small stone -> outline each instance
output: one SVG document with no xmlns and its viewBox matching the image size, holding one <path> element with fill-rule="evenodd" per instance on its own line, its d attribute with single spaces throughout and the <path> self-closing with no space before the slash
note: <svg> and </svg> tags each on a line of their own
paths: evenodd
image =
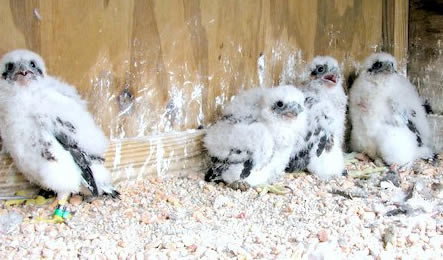
<svg viewBox="0 0 443 260">
<path fill-rule="evenodd" d="M 208 258 L 209 259 L 217 259 L 218 257 L 218 253 L 215 251 L 211 249 L 207 249 L 204 254 L 204 256 Z"/>
<path fill-rule="evenodd" d="M 436 235 L 438 236 L 431 237 L 429 240 L 429 244 L 433 249 L 438 250 L 442 249 L 443 245 L 443 235 Z"/>
<path fill-rule="evenodd" d="M 149 213 L 143 213 L 140 219 L 141 223 L 146 224 L 150 224 L 154 222 L 152 215 Z"/>
<path fill-rule="evenodd" d="M 168 196 L 166 200 L 166 201 L 170 203 L 175 207 L 179 207 L 181 205 L 179 201 L 176 197 L 170 196 Z"/>
<path fill-rule="evenodd" d="M 47 224 L 45 223 L 40 223 L 35 226 L 35 230 L 38 232 L 42 232 L 45 231 L 45 230 L 47 226 Z"/>
<path fill-rule="evenodd" d="M 196 251 L 198 247 L 197 245 L 193 244 L 188 246 L 187 245 L 187 249 L 191 252 L 196 252 Z"/>
<path fill-rule="evenodd" d="M 184 245 L 184 246 L 188 247 L 194 244 L 194 242 L 195 242 L 193 238 L 189 236 L 184 236 L 186 237 L 183 237 L 182 241 Z"/>
<path fill-rule="evenodd" d="M 241 219 L 245 219 L 246 217 L 246 213 L 244 212 L 242 212 L 238 214 L 236 218 Z"/>
<path fill-rule="evenodd" d="M 366 221 L 371 221 L 375 219 L 376 218 L 376 214 L 373 212 L 364 212 L 362 215 L 362 219 Z"/>
<path fill-rule="evenodd" d="M 216 197 L 214 201 L 213 206 L 214 209 L 218 209 L 222 207 L 229 206 L 233 205 L 232 204 L 229 198 L 225 196 L 221 195 L 220 195 Z"/>
<path fill-rule="evenodd" d="M 420 236 L 416 233 L 410 233 L 412 234 L 408 235 L 406 239 L 407 241 L 408 242 L 412 244 L 415 244 L 418 240 L 419 242 Z"/>
<path fill-rule="evenodd" d="M 71 197 L 69 201 L 70 204 L 74 206 L 77 206 L 81 204 L 83 200 L 82 196 L 76 195 L 75 195 Z"/>
<path fill-rule="evenodd" d="M 328 241 L 328 233 L 327 231 L 323 229 L 324 230 L 322 230 L 319 232 L 318 232 L 317 236 L 320 242 L 324 242 Z"/>
<path fill-rule="evenodd" d="M 90 203 L 96 207 L 102 207 L 104 205 L 104 201 L 100 199 L 96 199 L 94 200 Z"/>
<path fill-rule="evenodd" d="M 54 254 L 53 250 L 45 248 L 45 249 L 42 250 L 42 256 L 46 258 L 51 259 L 53 258 Z"/>
<path fill-rule="evenodd" d="M 345 190 L 350 188 L 354 186 L 354 182 L 349 180 L 345 180 L 341 186 L 341 188 Z"/>
<path fill-rule="evenodd" d="M 126 245 L 125 241 L 121 240 L 116 244 L 120 247 L 125 248 L 126 246 Z"/>
<path fill-rule="evenodd" d="M 386 228 L 383 233 L 382 238 L 384 245 L 384 246 L 386 249 L 389 245 L 395 247 L 396 245 L 396 241 L 397 241 L 395 232 L 395 228 L 393 226 L 389 226 L 391 227 Z"/>
<path fill-rule="evenodd" d="M 206 222 L 207 220 L 207 218 L 205 217 L 201 211 L 195 211 L 193 214 L 193 218 L 197 220 L 197 221 L 203 223 L 201 222 Z"/>
<path fill-rule="evenodd" d="M 124 215 L 128 218 L 133 218 L 134 216 L 134 210 L 133 208 L 129 208 L 124 211 Z"/>
</svg>

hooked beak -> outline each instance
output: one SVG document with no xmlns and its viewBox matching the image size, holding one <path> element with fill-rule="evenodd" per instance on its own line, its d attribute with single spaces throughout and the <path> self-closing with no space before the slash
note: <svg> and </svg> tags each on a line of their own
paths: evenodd
<svg viewBox="0 0 443 260">
<path fill-rule="evenodd" d="M 15 74 L 17 76 L 19 76 L 20 75 L 25 77 L 26 76 L 29 74 L 35 74 L 25 66 L 21 65 L 20 66 Z"/>
<path fill-rule="evenodd" d="M 16 75 L 28 76 L 26 75 L 30 74 L 33 74 L 31 71 L 27 70 L 21 70 L 17 72 Z"/>
<path fill-rule="evenodd" d="M 293 104 L 288 105 L 286 109 L 281 113 L 284 118 L 289 119 L 295 119 L 302 111 L 303 113 L 303 107 L 296 103 L 291 103 Z"/>
<path fill-rule="evenodd" d="M 17 70 L 13 75 L 13 80 L 19 83 L 20 85 L 27 86 L 30 80 L 32 80 L 34 77 L 34 72 L 30 70 L 25 66 L 20 66 Z"/>
<path fill-rule="evenodd" d="M 336 74 L 327 74 L 323 76 L 322 79 L 323 80 L 329 83 L 336 84 L 337 82 L 337 78 L 338 78 Z"/>
</svg>

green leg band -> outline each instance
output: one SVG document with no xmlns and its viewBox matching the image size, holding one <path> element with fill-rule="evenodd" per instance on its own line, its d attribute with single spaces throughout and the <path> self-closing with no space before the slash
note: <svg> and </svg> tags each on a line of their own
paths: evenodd
<svg viewBox="0 0 443 260">
<path fill-rule="evenodd" d="M 64 219 L 66 219 L 70 217 L 70 213 L 65 206 L 60 205 L 59 204 L 55 210 L 53 215 L 56 216 L 60 217 Z"/>
</svg>

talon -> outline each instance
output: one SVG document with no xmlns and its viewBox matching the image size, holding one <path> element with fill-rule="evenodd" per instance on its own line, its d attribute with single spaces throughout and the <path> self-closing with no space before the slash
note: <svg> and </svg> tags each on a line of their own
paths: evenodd
<svg viewBox="0 0 443 260">
<path fill-rule="evenodd" d="M 229 188 L 230 187 L 235 190 L 239 190 L 243 192 L 247 191 L 251 186 L 247 183 L 243 181 L 236 181 L 234 182 L 230 184 L 229 183 Z"/>
</svg>

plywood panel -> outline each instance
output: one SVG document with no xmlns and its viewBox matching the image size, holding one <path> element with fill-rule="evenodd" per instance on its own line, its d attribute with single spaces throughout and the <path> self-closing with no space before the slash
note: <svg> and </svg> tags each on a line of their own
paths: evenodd
<svg viewBox="0 0 443 260">
<path fill-rule="evenodd" d="M 433 114 L 435 115 L 431 115 L 428 117 L 430 122 L 431 128 L 433 132 L 433 138 L 434 148 L 436 152 L 442 152 L 443 150 L 443 116 L 441 115 L 437 115 Z"/>
<path fill-rule="evenodd" d="M 262 85 L 269 87 L 276 84 L 297 82 L 302 75 L 304 62 L 318 54 L 335 56 L 342 62 L 347 72 L 359 61 L 375 50 L 381 50 L 383 43 L 382 23 L 383 1 L 359 0 L 312 1 L 230 0 L 221 1 L 135 0 L 121 1 L 117 0 L 97 1 L 82 0 L 20 1 L 0 0 L 1 27 L 7 36 L 0 39 L 0 54 L 13 48 L 24 47 L 40 52 L 47 62 L 50 72 L 75 85 L 88 101 L 92 112 L 108 134 L 114 138 L 141 136 L 149 134 L 183 130 L 207 125 L 213 121 L 221 107 L 235 94 L 242 89 L 259 86 L 259 76 L 264 79 Z M 403 56 L 404 42 L 399 40 L 403 35 L 404 19 L 406 10 L 403 1 L 395 1 L 394 26 L 386 35 L 392 35 L 395 43 L 394 53 L 398 56 Z M 257 62 L 261 54 L 265 65 L 260 76 Z"/>
<path fill-rule="evenodd" d="M 429 100 L 435 112 L 439 114 L 443 113 L 443 29 L 443 0 L 424 0 L 426 1 L 410 0 L 410 21 L 409 32 L 410 36 L 409 47 L 409 61 L 408 70 L 409 76 L 418 88 L 421 95 Z"/>
<path fill-rule="evenodd" d="M 386 2 L 367 0 L 311 0 L 289 1 L 257 0 L 191 0 L 187 1 L 173 0 L 75 0 L 0 0 L 0 28 L 6 37 L 0 37 L 0 55 L 14 48 L 28 48 L 40 53 L 46 61 L 49 72 L 76 86 L 80 93 L 89 103 L 89 108 L 106 133 L 113 141 L 112 151 L 123 147 L 126 151 L 121 157 L 108 153 L 108 165 L 118 181 L 159 171 L 158 162 L 167 162 L 176 155 L 172 169 L 201 169 L 201 145 L 189 146 L 180 140 L 193 140 L 198 138 L 183 130 L 206 127 L 214 121 L 220 110 L 232 97 L 243 89 L 259 86 L 268 87 L 282 83 L 297 83 L 303 77 L 305 62 L 317 55 L 334 55 L 343 65 L 346 75 L 371 52 L 381 50 L 390 43 L 397 58 L 403 59 L 405 54 L 404 30 L 407 19 L 407 0 Z M 152 143 L 127 145 L 128 138 L 141 138 L 166 133 L 178 143 L 165 150 L 154 148 Z M 0 170 L 0 177 L 19 186 L 27 185 L 7 159 Z M 383 14 L 392 6 L 389 18 L 392 22 L 391 30 L 383 32 Z M 192 156 L 184 152 L 191 149 Z M 116 158 L 123 160 L 115 165 Z"/>
</svg>

